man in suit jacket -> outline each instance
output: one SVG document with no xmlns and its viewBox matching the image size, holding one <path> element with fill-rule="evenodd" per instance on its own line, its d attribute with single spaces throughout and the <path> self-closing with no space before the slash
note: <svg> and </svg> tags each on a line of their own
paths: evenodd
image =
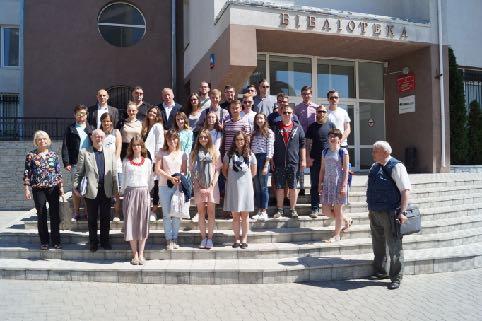
<svg viewBox="0 0 482 321">
<path fill-rule="evenodd" d="M 118 193 L 117 169 L 117 163 L 113 152 L 103 149 L 103 142 L 105 135 L 103 131 L 99 129 L 95 129 L 92 133 L 92 140 L 93 146 L 87 148 L 80 151 L 77 164 L 77 170 L 74 179 L 73 185 L 75 186 L 74 193 L 79 194 L 79 185 L 85 176 L 87 180 L 84 198 L 87 206 L 89 234 L 90 251 L 94 252 L 98 249 L 97 226 L 97 220 L 100 212 L 100 246 L 107 250 L 112 248 L 109 239 L 111 198 Z"/>
<path fill-rule="evenodd" d="M 120 118 L 119 117 L 119 112 L 117 108 L 108 105 L 107 103 L 109 96 L 105 89 L 100 89 L 97 93 L 97 104 L 88 108 L 88 117 L 87 122 L 95 128 L 100 128 L 101 125 L 100 118 L 103 114 L 107 112 L 111 115 L 112 121 L 114 128 L 118 128 Z"/>
<path fill-rule="evenodd" d="M 173 92 L 171 88 L 164 88 L 162 91 L 162 98 L 163 102 L 158 105 L 159 110 L 160 110 L 163 121 L 164 129 L 166 130 L 170 129 L 174 127 L 175 119 L 176 114 L 182 110 L 182 106 L 174 101 L 174 96 Z"/>
</svg>

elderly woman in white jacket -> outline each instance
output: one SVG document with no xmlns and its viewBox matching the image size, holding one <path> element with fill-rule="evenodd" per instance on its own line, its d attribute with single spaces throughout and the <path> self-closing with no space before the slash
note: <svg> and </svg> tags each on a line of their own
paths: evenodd
<svg viewBox="0 0 482 321">
<path fill-rule="evenodd" d="M 149 158 L 154 162 L 155 156 L 158 152 L 164 145 L 164 129 L 160 112 L 157 106 L 152 106 L 147 110 L 147 114 L 144 120 L 141 133 L 143 139 L 147 150 Z M 152 202 L 153 204 L 152 210 L 150 216 L 150 221 L 152 222 L 157 220 L 157 216 L 156 213 L 159 205 L 158 184 L 158 180 L 156 176 L 154 176 L 154 185 L 151 191 Z"/>
</svg>

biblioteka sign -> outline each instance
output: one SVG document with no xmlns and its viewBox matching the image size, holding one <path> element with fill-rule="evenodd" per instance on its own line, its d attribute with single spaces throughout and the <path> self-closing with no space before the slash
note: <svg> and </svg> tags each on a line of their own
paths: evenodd
<svg viewBox="0 0 482 321">
<path fill-rule="evenodd" d="M 396 40 L 407 40 L 408 36 L 406 26 L 397 26 L 393 24 L 385 23 L 361 21 L 346 19 L 323 18 L 311 15 L 304 16 L 302 15 L 290 15 L 287 13 L 281 13 L 280 18 L 281 20 L 280 25 L 286 27 L 293 26 L 297 29 L 302 29 L 318 31 L 334 34 L 340 34 L 362 36 L 376 38 L 380 38 Z"/>
</svg>

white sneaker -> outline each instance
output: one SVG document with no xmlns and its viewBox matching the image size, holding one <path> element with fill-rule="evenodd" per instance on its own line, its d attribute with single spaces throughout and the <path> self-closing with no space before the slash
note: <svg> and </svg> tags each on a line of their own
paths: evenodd
<svg viewBox="0 0 482 321">
<path fill-rule="evenodd" d="M 258 211 L 257 214 L 256 214 L 251 217 L 251 221 L 258 221 L 260 217 L 261 213 L 262 212 Z"/>
<path fill-rule="evenodd" d="M 206 243 L 207 239 L 205 237 L 201 242 L 199 246 L 200 249 L 205 249 L 206 247 Z"/>
<path fill-rule="evenodd" d="M 76 222 L 77 221 L 73 216 L 71 219 L 71 222 Z"/>
<path fill-rule="evenodd" d="M 150 218 L 150 222 L 156 222 L 157 220 L 157 219 L 156 215 L 152 212 L 151 211 Z"/>
<path fill-rule="evenodd" d="M 205 248 L 209 250 L 210 249 L 213 247 L 213 241 L 211 239 L 207 239 L 206 245 Z"/>
<path fill-rule="evenodd" d="M 167 240 L 167 250 L 173 250 L 173 241 L 169 240 L 168 242 Z"/>
<path fill-rule="evenodd" d="M 263 222 L 267 221 L 268 219 L 268 217 L 267 212 L 261 212 L 259 216 L 258 221 Z"/>
<path fill-rule="evenodd" d="M 120 218 L 118 217 L 114 217 L 113 220 L 113 222 L 120 222 Z"/>
<path fill-rule="evenodd" d="M 199 213 L 196 213 L 194 217 L 192 219 L 193 222 L 198 222 L 199 220 Z"/>
<path fill-rule="evenodd" d="M 173 240 L 171 244 L 172 244 L 172 248 L 174 249 L 178 249 L 179 248 L 179 244 L 178 246 L 177 241 Z"/>
</svg>

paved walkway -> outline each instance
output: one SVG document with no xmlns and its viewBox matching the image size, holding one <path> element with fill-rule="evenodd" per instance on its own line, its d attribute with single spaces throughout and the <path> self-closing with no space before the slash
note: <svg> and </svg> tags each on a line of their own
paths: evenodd
<svg viewBox="0 0 482 321">
<path fill-rule="evenodd" d="M 193 286 L 187 285 L 154 285 L 95 283 L 0 280 L 0 308 L 2 321 L 13 320 L 157 320 L 300 320 L 304 321 L 311 320 L 438 320 L 482 320 L 482 310 L 479 305 L 482 300 L 482 270 L 469 270 L 471 271 L 411 276 L 405 277 L 401 289 L 394 291 L 388 291 L 385 286 L 386 282 L 374 282 L 366 280 L 358 280 L 302 284 L 260 285 Z"/>
</svg>

